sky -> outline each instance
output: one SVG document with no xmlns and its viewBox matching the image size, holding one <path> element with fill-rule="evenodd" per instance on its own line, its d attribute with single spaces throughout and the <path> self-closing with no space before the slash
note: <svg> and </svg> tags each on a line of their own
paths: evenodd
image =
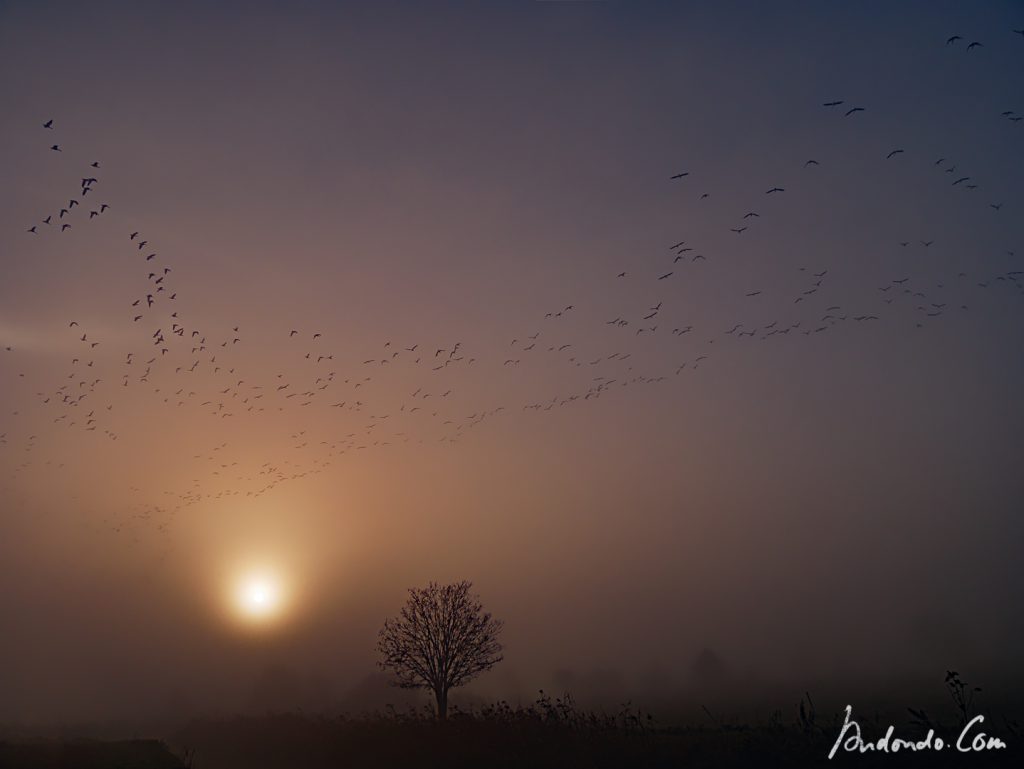
<svg viewBox="0 0 1024 769">
<path fill-rule="evenodd" d="M 279 707 L 376 707 L 390 696 L 375 670 L 375 634 L 412 586 L 467 579 L 504 625 L 505 661 L 469 691 L 529 700 L 540 686 L 666 702 L 823 682 L 841 694 L 899 698 L 911 681 L 935 682 L 952 665 L 1000 696 L 1019 692 L 1023 441 L 1024 243 L 1022 237 L 1024 6 L 1007 3 L 107 3 L 0 2 L 0 597 L 0 723 L 87 721 Z M 253 578 L 267 581 L 277 605 L 265 617 L 245 602 Z"/>
</svg>

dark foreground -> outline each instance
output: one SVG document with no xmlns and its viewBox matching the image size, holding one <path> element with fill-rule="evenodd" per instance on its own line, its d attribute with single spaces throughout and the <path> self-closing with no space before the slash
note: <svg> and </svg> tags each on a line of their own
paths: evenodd
<svg viewBox="0 0 1024 769">
<path fill-rule="evenodd" d="M 1004 740 L 1009 748 L 962 754 L 951 744 L 941 751 L 854 754 L 839 752 L 831 762 L 827 756 L 842 726 L 838 718 L 821 724 L 812 712 L 801 711 L 789 724 L 776 717 L 765 724 L 678 728 L 662 727 L 646 715 L 627 708 L 613 716 L 582 712 L 567 701 L 540 699 L 534 706 L 513 708 L 503 703 L 467 713 L 456 711 L 445 725 L 434 722 L 426 712 L 389 712 L 356 718 L 323 718 L 291 714 L 195 721 L 165 743 L 150 741 L 0 744 L 0 768 L 25 769 L 184 769 L 354 769 L 402 767 L 461 769 L 536 769 L 576 767 L 612 768 L 711 767 L 959 767 L 963 768 L 1019 765 L 1021 736 L 1015 722 L 989 718 L 984 729 Z M 918 740 L 928 732 L 925 723 L 897 724 L 897 735 Z M 888 724 L 862 721 L 866 740 L 878 740 Z M 961 729 L 953 723 L 931 725 L 952 744 Z"/>
<path fill-rule="evenodd" d="M 65 742 L 51 741 L 33 741 L 14 743 L 0 743 L 0 767 L 14 769 L 178 769 L 187 765 L 164 744 L 155 740 L 101 741 L 78 740 Z"/>
</svg>

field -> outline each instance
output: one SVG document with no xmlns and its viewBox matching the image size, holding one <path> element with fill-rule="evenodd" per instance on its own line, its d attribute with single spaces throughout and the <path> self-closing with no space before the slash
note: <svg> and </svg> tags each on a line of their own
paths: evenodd
<svg viewBox="0 0 1024 769">
<path fill-rule="evenodd" d="M 513 707 L 503 702 L 468 711 L 455 710 L 446 723 L 438 723 L 427 709 L 402 711 L 392 709 L 366 716 L 326 718 L 295 713 L 194 721 L 163 741 L 0 743 L 0 767 L 38 769 L 73 766 L 82 769 L 349 769 L 404 767 L 467 769 L 485 767 L 492 769 L 575 767 L 789 767 L 795 766 L 906 767 L 985 767 L 1016 764 L 1019 729 L 1010 719 L 991 719 L 991 729 L 1009 743 L 1009 749 L 963 754 L 950 745 L 946 750 L 862 755 L 839 752 L 831 762 L 827 756 L 842 726 L 838 717 L 821 723 L 812 707 L 802 704 L 794 718 L 786 722 L 778 713 L 765 723 L 678 727 L 663 726 L 647 714 L 625 705 L 616 715 L 581 711 L 569 698 L 553 699 L 543 694 L 528 707 Z M 928 731 L 920 720 L 897 724 L 897 736 L 918 740 Z M 867 741 L 879 738 L 888 726 L 873 719 L 859 719 Z M 953 722 L 932 724 L 938 733 L 954 740 L 961 728 Z"/>
</svg>

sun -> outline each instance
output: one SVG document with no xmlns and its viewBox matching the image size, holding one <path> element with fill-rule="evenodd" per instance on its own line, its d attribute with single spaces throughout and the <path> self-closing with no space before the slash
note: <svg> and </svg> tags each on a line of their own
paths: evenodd
<svg viewBox="0 0 1024 769">
<path fill-rule="evenodd" d="M 284 593 L 281 581 L 272 574 L 260 573 L 247 575 L 238 581 L 234 595 L 236 607 L 242 616 L 253 621 L 263 621 L 271 619 L 280 614 L 284 603 Z"/>
</svg>

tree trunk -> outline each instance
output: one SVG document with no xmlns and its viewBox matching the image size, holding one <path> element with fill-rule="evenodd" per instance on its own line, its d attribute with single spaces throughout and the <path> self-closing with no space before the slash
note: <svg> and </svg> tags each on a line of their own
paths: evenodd
<svg viewBox="0 0 1024 769">
<path fill-rule="evenodd" d="M 435 691 L 435 695 L 437 708 L 437 717 L 440 722 L 445 722 L 447 719 L 447 711 L 448 707 L 447 698 L 447 690 L 439 689 Z"/>
</svg>

